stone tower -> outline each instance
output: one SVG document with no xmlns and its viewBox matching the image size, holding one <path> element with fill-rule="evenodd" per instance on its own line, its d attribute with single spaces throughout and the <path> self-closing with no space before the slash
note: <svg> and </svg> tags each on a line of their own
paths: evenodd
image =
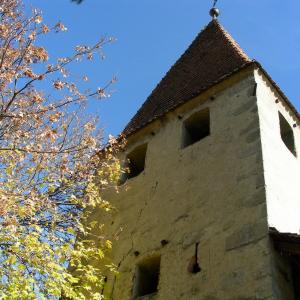
<svg viewBox="0 0 300 300">
<path fill-rule="evenodd" d="M 104 292 L 109 299 L 120 300 L 142 299 L 169 300 L 183 299 L 204 300 L 299 300 L 300 257 L 300 159 L 300 144 L 299 115 L 283 93 L 259 63 L 250 59 L 215 18 L 203 30 L 160 82 L 124 130 L 128 143 L 124 156 L 129 160 L 128 166 L 130 173 L 120 180 L 120 193 L 111 195 L 110 200 L 117 209 L 113 216 L 105 218 L 106 230 L 116 237 L 111 257 L 121 273 L 108 279 Z M 103 220 L 99 212 L 95 211 L 94 217 Z"/>
</svg>

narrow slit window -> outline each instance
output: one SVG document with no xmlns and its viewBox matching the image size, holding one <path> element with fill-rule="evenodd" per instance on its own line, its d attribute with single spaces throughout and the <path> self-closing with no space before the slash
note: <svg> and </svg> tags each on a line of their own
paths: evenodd
<svg viewBox="0 0 300 300">
<path fill-rule="evenodd" d="M 152 299 L 151 296 L 155 296 L 157 294 L 159 281 L 160 269 L 160 263 L 161 259 L 159 255 L 158 257 L 153 257 L 146 260 L 139 264 L 136 269 L 135 279 L 133 293 L 133 299 L 144 299 L 144 296 L 148 295 L 147 299 Z"/>
<path fill-rule="evenodd" d="M 296 152 L 294 136 L 293 130 L 289 123 L 287 121 L 279 111 L 280 132 L 282 140 L 288 149 L 296 156 Z"/>
<path fill-rule="evenodd" d="M 197 142 L 210 135 L 210 116 L 209 109 L 207 108 L 205 109 L 200 111 L 194 114 L 184 121 L 183 126 L 183 135 L 182 148 L 184 148 Z"/>
</svg>

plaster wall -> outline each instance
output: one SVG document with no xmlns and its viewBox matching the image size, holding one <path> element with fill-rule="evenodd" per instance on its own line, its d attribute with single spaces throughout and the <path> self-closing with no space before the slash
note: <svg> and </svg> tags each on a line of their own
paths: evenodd
<svg viewBox="0 0 300 300">
<path fill-rule="evenodd" d="M 143 143 L 148 143 L 144 173 L 127 181 L 120 189 L 119 194 L 106 195 L 117 210 L 109 217 L 102 216 L 100 211 L 95 211 L 93 217 L 104 221 L 106 225 L 105 231 L 116 237 L 113 248 L 112 259 L 119 269 L 120 274 L 109 278 L 105 289 L 107 299 L 122 300 L 131 299 L 136 275 L 136 266 L 147 258 L 161 255 L 160 275 L 157 295 L 150 299 L 163 300 L 183 299 L 206 300 L 268 300 L 273 299 L 271 260 L 271 248 L 269 242 L 265 191 L 258 110 L 255 92 L 256 83 L 253 72 L 238 75 L 233 82 L 227 81 L 227 87 L 204 94 L 166 115 L 164 119 L 152 123 L 143 131 L 130 138 L 128 145 L 128 151 Z M 192 114 L 206 107 L 210 109 L 210 122 L 211 134 L 199 142 L 182 149 L 181 144 L 183 121 Z M 201 272 L 193 275 L 186 270 L 195 253 L 195 243 L 199 243 L 198 256 Z M 163 240 L 168 243 L 162 245 Z"/>
<path fill-rule="evenodd" d="M 268 211 L 268 221 L 270 226 L 275 228 L 281 232 L 289 232 L 299 234 L 300 230 L 300 158 L 300 127 L 299 121 L 280 97 L 259 71 L 257 71 L 255 76 L 258 84 L 257 92 L 260 128 L 263 158 L 265 182 L 266 186 L 266 196 Z M 281 113 L 293 129 L 297 155 L 292 154 L 282 141 L 280 133 L 279 112 Z"/>
</svg>

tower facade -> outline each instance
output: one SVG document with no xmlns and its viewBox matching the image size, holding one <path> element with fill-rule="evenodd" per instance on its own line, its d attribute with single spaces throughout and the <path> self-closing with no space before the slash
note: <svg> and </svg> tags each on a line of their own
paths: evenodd
<svg viewBox="0 0 300 300">
<path fill-rule="evenodd" d="M 100 211 L 95 211 L 93 217 L 105 221 L 107 231 L 115 238 L 111 259 L 118 267 L 119 274 L 108 278 L 104 292 L 107 298 L 117 300 L 142 299 L 168 300 L 179 299 L 210 300 L 272 300 L 300 300 L 298 291 L 300 242 L 298 234 L 300 227 L 300 159 L 300 121 L 298 113 L 263 68 L 256 62 L 251 60 L 218 22 L 212 20 L 165 76 L 124 130 L 128 142 L 124 157 L 128 159 L 129 173 L 120 180 L 120 193 L 107 196 L 116 209 L 110 216 L 102 216 Z"/>
</svg>

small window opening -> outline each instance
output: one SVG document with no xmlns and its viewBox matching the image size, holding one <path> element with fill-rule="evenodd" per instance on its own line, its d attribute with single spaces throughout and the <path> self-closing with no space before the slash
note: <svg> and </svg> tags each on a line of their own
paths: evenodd
<svg viewBox="0 0 300 300">
<path fill-rule="evenodd" d="M 157 293 L 158 289 L 159 278 L 160 270 L 160 263 L 161 259 L 159 255 L 158 257 L 153 257 L 144 261 L 137 266 L 135 277 L 135 281 L 133 293 L 133 299 L 143 299 L 144 296 L 148 295 L 148 297 L 153 294 L 153 296 Z M 146 299 L 152 299 L 148 298 Z"/>
<path fill-rule="evenodd" d="M 184 148 L 197 142 L 210 135 L 210 119 L 209 108 L 202 110 L 194 114 L 186 120 L 184 121 L 183 126 L 183 139 L 182 148 Z"/>
<path fill-rule="evenodd" d="M 147 148 L 147 144 L 146 144 L 139 146 L 132 151 L 127 157 L 128 161 L 128 167 L 129 171 L 128 178 L 132 178 L 137 176 L 142 172 L 144 171 L 145 165 L 146 152 Z"/>
<path fill-rule="evenodd" d="M 137 176 L 144 171 L 145 165 L 145 161 L 147 148 L 147 144 L 143 144 L 143 145 L 137 147 L 127 155 L 127 173 L 123 174 L 123 175 L 120 181 L 120 184 L 122 184 L 128 179 L 133 178 Z"/>
<path fill-rule="evenodd" d="M 296 156 L 296 150 L 295 146 L 294 135 L 292 127 L 290 125 L 280 112 L 279 111 L 280 130 L 281 138 L 284 143 L 289 150 Z"/>
</svg>

